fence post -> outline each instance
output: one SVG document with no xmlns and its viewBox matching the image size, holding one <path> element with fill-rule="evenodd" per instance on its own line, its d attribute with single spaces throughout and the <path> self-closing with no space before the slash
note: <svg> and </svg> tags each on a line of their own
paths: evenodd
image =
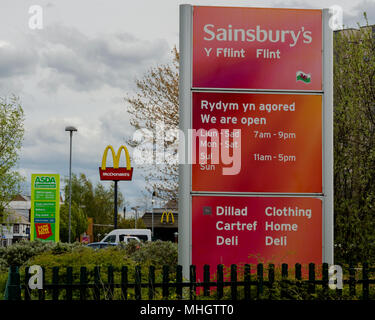
<svg viewBox="0 0 375 320">
<path fill-rule="evenodd" d="M 114 295 L 114 271 L 113 266 L 108 266 L 108 284 L 109 300 L 112 300 Z"/>
<path fill-rule="evenodd" d="M 29 283 L 30 276 L 29 271 L 30 267 L 26 266 L 28 267 L 25 267 L 25 279 L 24 283 L 25 287 L 24 294 L 25 295 L 24 299 L 27 301 L 31 300 L 31 296 L 30 292 Z"/>
<path fill-rule="evenodd" d="M 148 299 L 151 300 L 154 298 L 155 279 L 155 268 L 154 266 L 150 266 L 149 269 L 149 273 L 148 280 L 149 284 L 148 293 Z"/>
<path fill-rule="evenodd" d="M 72 300 L 72 292 L 73 276 L 72 267 L 67 267 L 67 274 L 66 272 L 67 280 L 67 284 L 68 286 L 66 290 L 66 300 Z"/>
<path fill-rule="evenodd" d="M 275 279 L 274 266 L 275 268 L 274 264 L 269 264 L 268 276 L 269 286 L 269 298 L 271 301 L 273 294 L 273 286 Z"/>
<path fill-rule="evenodd" d="M 233 300 L 237 300 L 237 266 L 234 264 L 232 264 L 231 267 L 231 299 Z"/>
<path fill-rule="evenodd" d="M 42 267 L 42 289 L 38 289 L 38 292 L 39 300 L 44 301 L 45 299 L 45 291 L 44 287 L 45 281 L 45 269 L 46 268 Z"/>
<path fill-rule="evenodd" d="M 309 284 L 308 289 L 308 293 L 312 294 L 315 293 L 315 265 L 314 263 L 310 263 L 309 266 L 309 281 L 308 279 Z"/>
<path fill-rule="evenodd" d="M 128 278 L 128 268 L 127 266 L 123 266 L 121 270 L 121 287 L 122 297 L 125 299 L 123 300 L 127 300 L 127 296 Z"/>
<path fill-rule="evenodd" d="M 356 273 L 353 263 L 351 262 L 349 266 L 349 292 L 350 296 L 355 296 L 356 294 L 356 285 L 355 280 L 356 276 L 355 272 Z"/>
<path fill-rule="evenodd" d="M 163 299 L 168 299 L 169 297 L 169 285 L 168 287 L 169 281 L 169 266 L 165 265 L 164 265 L 162 269 L 163 269 L 163 274 L 162 289 L 162 293 Z"/>
<path fill-rule="evenodd" d="M 100 300 L 100 289 L 101 283 L 100 268 L 99 266 L 95 266 L 94 269 L 94 299 L 96 300 Z"/>
<path fill-rule="evenodd" d="M 322 281 L 323 293 L 326 298 L 328 294 L 328 284 L 329 280 L 328 269 L 328 263 L 323 263 L 322 268 Z"/>
<path fill-rule="evenodd" d="M 263 293 L 263 264 L 258 264 L 257 267 L 257 298 L 259 298 Z"/>
<path fill-rule="evenodd" d="M 281 274 L 282 278 L 281 287 L 281 298 L 287 298 L 287 291 L 288 279 L 287 281 L 288 275 L 288 264 L 283 263 L 282 266 Z"/>
<path fill-rule="evenodd" d="M 363 296 L 363 300 L 368 300 L 369 298 L 369 280 L 368 275 L 369 269 L 368 264 L 369 263 L 365 262 L 362 267 L 362 280 Z"/>
<path fill-rule="evenodd" d="M 182 298 L 182 284 L 183 280 L 182 273 L 182 266 L 180 265 L 179 264 L 176 268 L 176 295 L 178 300 L 181 300 Z"/>
<path fill-rule="evenodd" d="M 244 294 L 245 300 L 250 300 L 251 298 L 251 290 L 250 286 L 251 278 L 251 268 L 249 264 L 245 264 L 244 269 L 244 283 L 245 281 L 244 288 Z"/>
<path fill-rule="evenodd" d="M 53 286 L 52 295 L 52 299 L 56 301 L 59 299 L 59 291 L 58 287 L 59 277 L 59 267 L 56 267 L 56 266 L 52 268 L 52 282 Z"/>
<path fill-rule="evenodd" d="M 223 267 L 223 266 L 224 265 L 221 264 L 217 265 L 217 295 L 218 299 L 224 298 L 223 297 L 224 279 Z"/>
<path fill-rule="evenodd" d="M 80 270 L 80 300 L 86 300 L 86 294 L 87 276 L 87 271 L 86 267 L 81 267 Z"/>
<path fill-rule="evenodd" d="M 297 282 L 297 286 L 299 287 L 301 286 L 302 276 L 302 267 L 300 263 L 296 263 L 295 266 L 295 278 Z"/>
<path fill-rule="evenodd" d="M 189 272 L 190 278 L 190 300 L 196 299 L 196 266 L 191 264 Z"/>
<path fill-rule="evenodd" d="M 20 278 L 19 271 L 17 266 L 11 266 L 9 269 L 9 273 L 6 287 L 5 292 L 5 300 L 21 300 L 21 291 Z"/>
<path fill-rule="evenodd" d="M 204 296 L 209 296 L 210 294 L 210 288 L 209 284 L 210 278 L 210 266 L 206 264 L 203 267 L 203 286 Z"/>
<path fill-rule="evenodd" d="M 137 300 L 141 300 L 141 266 L 136 266 L 135 269 L 135 289 L 134 287 L 135 293 L 135 299 Z"/>
</svg>

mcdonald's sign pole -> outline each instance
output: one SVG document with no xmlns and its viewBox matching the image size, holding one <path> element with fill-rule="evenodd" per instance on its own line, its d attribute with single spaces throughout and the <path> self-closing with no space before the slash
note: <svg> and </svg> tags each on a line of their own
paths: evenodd
<svg viewBox="0 0 375 320">
<path fill-rule="evenodd" d="M 117 229 L 117 214 L 118 210 L 117 203 L 118 184 L 118 182 L 116 179 L 114 182 L 114 229 Z"/>
<path fill-rule="evenodd" d="M 129 181 L 132 179 L 133 169 L 131 165 L 129 153 L 125 146 L 121 146 L 118 150 L 116 154 L 112 146 L 108 145 L 105 149 L 103 155 L 102 161 L 102 165 L 103 166 L 99 167 L 100 180 L 114 181 L 114 229 L 117 229 L 117 215 L 118 209 L 117 205 L 118 181 Z M 113 167 L 107 167 L 106 162 L 108 151 L 109 149 L 112 155 L 113 161 Z M 125 167 L 119 167 L 121 153 L 124 149 L 126 163 Z"/>
</svg>

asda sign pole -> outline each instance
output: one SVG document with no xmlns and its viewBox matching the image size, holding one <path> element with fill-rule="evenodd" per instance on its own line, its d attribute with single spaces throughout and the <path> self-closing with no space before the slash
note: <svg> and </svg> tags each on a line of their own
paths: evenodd
<svg viewBox="0 0 375 320">
<path fill-rule="evenodd" d="M 55 242 L 59 242 L 60 204 L 59 200 L 60 196 L 59 192 L 60 188 L 60 179 L 58 174 L 32 174 L 31 179 L 31 221 L 30 240 L 52 241 Z"/>
</svg>

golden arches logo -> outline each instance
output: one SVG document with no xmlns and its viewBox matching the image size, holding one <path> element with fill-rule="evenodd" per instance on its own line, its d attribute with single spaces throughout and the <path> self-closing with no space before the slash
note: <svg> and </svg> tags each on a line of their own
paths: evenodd
<svg viewBox="0 0 375 320">
<path fill-rule="evenodd" d="M 173 211 L 166 212 L 168 211 L 164 211 L 162 214 L 161 221 L 161 223 L 169 223 L 169 217 L 170 215 L 171 217 L 171 221 L 170 223 L 172 224 L 174 224 L 175 220 L 174 221 L 174 216 L 172 212 Z M 166 216 L 166 222 L 164 222 L 164 216 Z"/>
<path fill-rule="evenodd" d="M 115 154 L 115 152 L 112 146 L 110 145 L 108 145 L 105 149 L 103 154 L 102 163 L 102 167 L 101 165 L 102 170 L 106 170 L 106 162 L 108 151 L 109 150 L 111 151 L 113 159 L 113 168 L 115 169 L 119 168 L 119 163 L 122 149 L 123 151 L 124 149 L 126 161 L 126 168 L 127 170 L 131 170 L 131 165 L 129 153 L 126 147 L 121 145 L 117 152 L 117 154 Z"/>
<path fill-rule="evenodd" d="M 103 180 L 111 180 L 115 181 L 122 180 L 132 180 L 132 175 L 133 169 L 131 166 L 130 158 L 128 150 L 125 146 L 121 145 L 116 154 L 111 145 L 108 145 L 105 149 L 103 154 L 102 163 L 101 167 L 99 167 L 100 179 Z M 106 167 L 106 163 L 108 152 L 110 150 L 112 155 L 113 161 L 113 167 Z M 120 167 L 120 159 L 122 152 L 124 149 L 126 163 L 126 167 Z"/>
</svg>

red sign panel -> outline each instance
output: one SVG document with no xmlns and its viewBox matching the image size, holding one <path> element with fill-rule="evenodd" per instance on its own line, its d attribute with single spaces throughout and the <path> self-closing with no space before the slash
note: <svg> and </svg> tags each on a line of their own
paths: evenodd
<svg viewBox="0 0 375 320">
<path fill-rule="evenodd" d="M 132 167 L 131 170 L 128 170 L 124 167 L 115 168 L 111 167 L 107 167 L 104 170 L 100 167 L 99 166 L 100 180 L 122 181 L 128 181 L 132 179 L 133 169 Z"/>
<path fill-rule="evenodd" d="M 322 263 L 322 200 L 315 198 L 279 197 L 244 197 L 226 196 L 222 197 L 208 196 L 193 196 L 192 203 L 192 264 L 196 265 L 200 275 L 204 264 L 209 264 L 214 272 L 218 264 L 231 265 L 229 264 L 283 263 L 294 264 Z"/>
<path fill-rule="evenodd" d="M 312 90 L 322 90 L 322 10 L 283 9 L 224 7 L 199 7 L 193 7 L 193 87 L 200 88 L 266 89 L 295 90 L 307 91 Z"/>
<path fill-rule="evenodd" d="M 44 240 L 52 236 L 53 235 L 50 223 L 35 223 L 36 234 L 36 238 L 38 239 L 42 239 Z"/>
<path fill-rule="evenodd" d="M 322 193 L 322 95 L 223 93 L 193 92 L 193 146 L 192 191 L 223 192 L 261 192 L 284 193 Z"/>
</svg>

